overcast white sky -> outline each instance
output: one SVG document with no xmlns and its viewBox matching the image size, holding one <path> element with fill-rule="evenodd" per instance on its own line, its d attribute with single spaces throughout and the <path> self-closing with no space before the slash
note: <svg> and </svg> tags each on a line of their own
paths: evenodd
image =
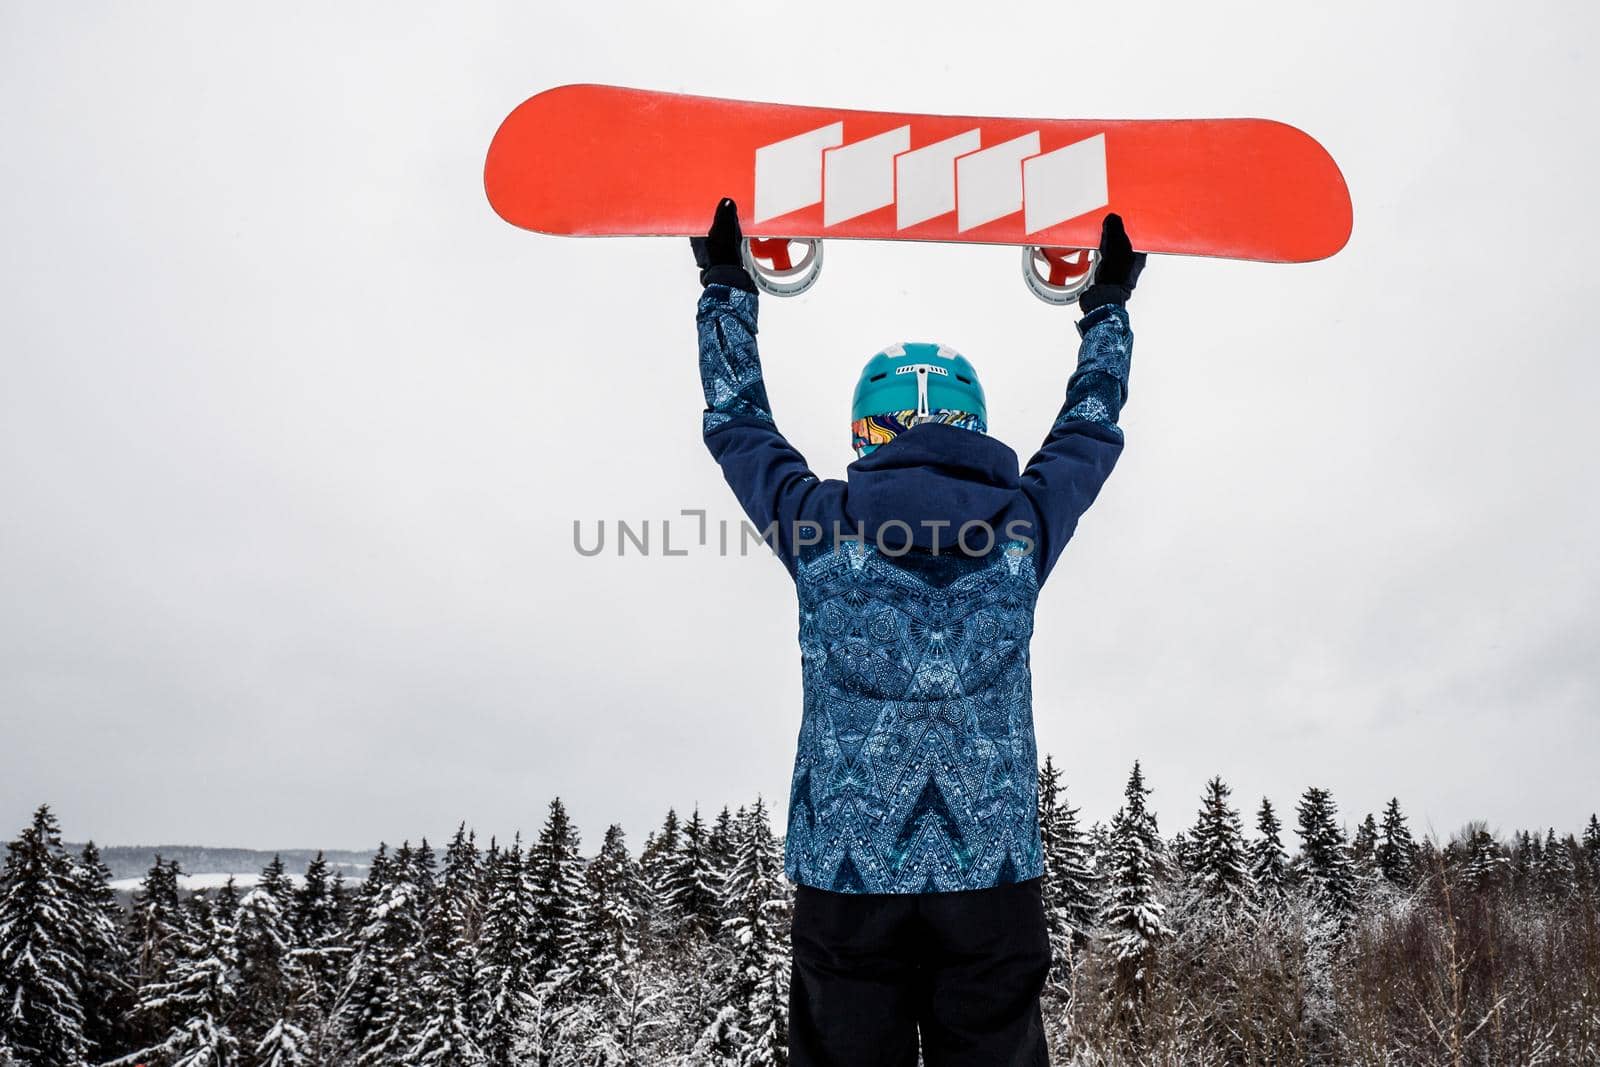
<svg viewBox="0 0 1600 1067">
<path fill-rule="evenodd" d="M 1339 257 L 1309 266 L 1154 260 L 1131 306 L 1137 340 L 1124 459 L 1042 597 L 1034 650 L 1037 729 L 1090 818 L 1109 817 L 1133 759 L 1143 758 L 1165 830 L 1189 823 L 1205 778 L 1222 773 L 1245 808 L 1327 785 L 1351 823 L 1397 793 L 1419 828 L 1578 826 L 1600 803 L 1600 576 L 1594 316 L 1599 9 L 1591 4 L 1126 5 L 1036 4 L 1025 19 L 994 5 L 451 4 L 13 4 L 0 11 L 0 833 L 48 799 L 72 838 L 258 846 L 362 846 L 470 822 L 484 834 L 536 829 L 551 794 L 565 797 L 592 848 L 607 822 L 622 821 L 635 848 L 666 808 L 768 799 L 783 812 L 800 705 L 790 581 L 773 559 L 577 557 L 572 520 L 659 518 L 696 505 L 733 520 L 737 509 L 701 445 L 692 315 L 698 284 L 683 242 L 546 239 L 502 224 L 482 197 L 481 157 L 503 114 L 540 89 L 577 80 L 861 108 L 1066 117 L 1268 116 L 1308 129 L 1340 160 L 1356 202 L 1355 236 Z M 1026 456 L 1053 420 L 1076 347 L 1071 315 L 1026 294 L 1011 249 L 837 243 L 813 292 L 763 309 L 763 354 L 779 423 L 825 475 L 848 463 L 848 395 L 862 359 L 895 339 L 938 339 L 968 353 L 986 381 L 994 431 Z"/>
</svg>

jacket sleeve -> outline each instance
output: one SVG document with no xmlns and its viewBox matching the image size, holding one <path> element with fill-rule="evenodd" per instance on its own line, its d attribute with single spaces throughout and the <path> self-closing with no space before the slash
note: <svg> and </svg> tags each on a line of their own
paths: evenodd
<svg viewBox="0 0 1600 1067">
<path fill-rule="evenodd" d="M 1077 369 L 1069 380 L 1065 402 L 1041 449 L 1031 458 L 1021 476 L 1021 486 L 1040 521 L 1036 550 L 1041 585 L 1049 574 L 1074 531 L 1081 515 L 1090 507 L 1123 451 L 1123 432 L 1116 422 L 1126 399 L 1133 338 L 1125 305 L 1107 304 L 1093 310 L 1077 324 L 1081 339 Z"/>
<path fill-rule="evenodd" d="M 715 283 L 705 286 L 697 311 L 700 369 L 706 403 L 703 419 L 703 439 L 752 525 L 763 534 L 793 575 L 796 568 L 796 534 L 806 497 L 819 483 L 804 459 L 776 428 L 762 377 L 757 344 L 757 294 L 743 289 Z M 802 527 L 801 538 L 813 535 Z"/>
</svg>

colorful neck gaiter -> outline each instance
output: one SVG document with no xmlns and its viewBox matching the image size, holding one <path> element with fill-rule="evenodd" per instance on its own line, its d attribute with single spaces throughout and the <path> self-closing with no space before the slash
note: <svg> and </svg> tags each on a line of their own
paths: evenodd
<svg viewBox="0 0 1600 1067">
<path fill-rule="evenodd" d="M 915 425 L 926 422 L 940 423 L 984 433 L 987 429 L 984 420 L 976 414 L 939 408 L 920 418 L 915 410 L 897 411 L 856 419 L 852 424 L 853 447 L 858 456 L 863 456 L 893 439 Z"/>
</svg>

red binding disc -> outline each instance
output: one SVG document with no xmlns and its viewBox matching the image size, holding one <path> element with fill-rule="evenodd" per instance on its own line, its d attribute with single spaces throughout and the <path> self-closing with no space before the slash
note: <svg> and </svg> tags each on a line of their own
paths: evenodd
<svg viewBox="0 0 1600 1067">
<path fill-rule="evenodd" d="M 780 238 L 749 238 L 751 256 L 771 262 L 773 271 L 785 271 L 793 269 L 793 262 L 789 252 L 790 239 Z"/>
<path fill-rule="evenodd" d="M 1048 284 L 1057 287 L 1065 287 L 1082 279 L 1088 272 L 1091 266 L 1091 261 L 1087 249 L 1067 248 L 1052 248 L 1045 247 L 1037 249 L 1049 265 Z"/>
</svg>

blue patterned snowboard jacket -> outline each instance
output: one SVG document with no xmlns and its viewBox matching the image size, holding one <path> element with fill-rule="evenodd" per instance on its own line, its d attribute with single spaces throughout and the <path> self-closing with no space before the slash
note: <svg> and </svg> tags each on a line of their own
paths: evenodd
<svg viewBox="0 0 1600 1067">
<path fill-rule="evenodd" d="M 847 893 L 909 893 L 979 889 L 1042 875 L 1029 649 L 1037 591 L 1117 461 L 1124 442 L 1116 421 L 1125 398 L 1133 337 L 1122 305 L 1101 306 L 1080 320 L 1081 348 L 1061 412 L 1042 447 L 1020 472 L 1016 453 L 995 438 L 951 425 L 920 424 L 848 466 L 846 480 L 819 480 L 775 426 L 757 355 L 757 295 L 715 282 L 705 288 L 697 309 L 700 364 L 707 406 L 703 419 L 704 440 L 754 527 L 764 532 L 797 584 L 804 701 L 787 821 L 786 874 L 798 884 Z M 969 528 L 963 552 L 956 533 L 970 521 L 988 524 Z"/>
</svg>

